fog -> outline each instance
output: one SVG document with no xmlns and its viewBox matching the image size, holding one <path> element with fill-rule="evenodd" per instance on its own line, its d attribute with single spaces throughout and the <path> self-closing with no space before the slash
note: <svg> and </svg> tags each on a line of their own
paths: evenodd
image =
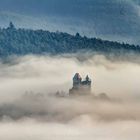
<svg viewBox="0 0 140 140">
<path fill-rule="evenodd" d="M 32 55 L 21 57 L 12 57 L 5 61 L 1 60 L 0 63 L 0 139 L 5 140 L 24 140 L 28 139 L 33 140 L 44 140 L 48 139 L 55 140 L 90 140 L 94 139 L 97 140 L 139 140 L 140 138 L 140 89 L 139 85 L 140 81 L 139 77 L 140 73 L 140 69 L 139 56 L 132 57 L 128 60 L 122 56 L 118 59 L 108 59 L 102 55 L 77 54 L 75 55 L 53 56 L 32 56 Z M 79 72 L 83 78 L 88 74 L 92 80 L 92 94 L 84 96 L 69 96 L 68 93 L 70 88 L 72 88 L 72 81 L 73 75 L 77 72 Z M 63 97 L 59 97 L 54 94 L 58 91 L 65 93 Z M 108 99 L 99 98 L 100 93 L 106 93 Z"/>
</svg>

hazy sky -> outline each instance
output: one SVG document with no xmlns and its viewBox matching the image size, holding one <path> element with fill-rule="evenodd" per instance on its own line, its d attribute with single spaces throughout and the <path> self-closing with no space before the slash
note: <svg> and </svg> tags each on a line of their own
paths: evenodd
<svg viewBox="0 0 140 140">
<path fill-rule="evenodd" d="M 139 44 L 140 42 L 139 38 L 140 34 L 140 8 L 138 0 L 0 0 L 0 26 L 8 25 L 9 21 L 13 21 L 18 27 L 24 27 L 29 28 L 54 30 L 54 31 L 58 30 L 75 34 L 77 31 L 83 35 L 89 36 L 118 41 Z M 42 17 L 42 19 L 39 18 Z"/>
<path fill-rule="evenodd" d="M 134 0 L 70 0 L 72 1 L 66 0 L 1 0 L 0 5 L 0 9 L 2 10 L 11 11 L 15 11 L 31 14 L 58 14 L 63 15 L 67 14 L 70 16 L 83 16 L 87 17 L 91 15 L 97 14 L 99 12 L 103 14 L 102 12 L 109 12 L 111 9 L 113 13 L 118 12 L 121 8 L 125 10 L 127 10 L 126 7 L 132 8 L 128 10 L 132 10 L 133 6 L 130 5 L 138 5 L 138 2 L 134 2 Z M 124 11 L 121 11 L 123 15 L 123 13 Z M 128 12 L 130 11 L 127 11 L 125 12 Z M 107 13 L 110 14 L 112 13 Z"/>
</svg>

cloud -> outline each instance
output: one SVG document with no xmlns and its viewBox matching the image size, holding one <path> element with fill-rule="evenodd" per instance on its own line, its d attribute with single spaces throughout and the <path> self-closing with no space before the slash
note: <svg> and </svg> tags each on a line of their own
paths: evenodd
<svg viewBox="0 0 140 140">
<path fill-rule="evenodd" d="M 96 94 L 104 92 L 109 94 L 111 96 L 116 96 L 118 97 L 124 95 L 129 96 L 133 96 L 139 95 L 140 90 L 138 85 L 139 81 L 138 77 L 140 69 L 139 64 L 139 57 L 132 57 L 132 62 L 128 56 L 128 61 L 120 57 L 116 62 L 113 58 L 111 61 L 107 59 L 101 55 L 97 55 L 88 57 L 88 55 L 77 55 L 77 59 L 75 56 L 69 56 L 69 55 L 61 57 L 61 56 L 54 57 L 44 56 L 27 56 L 13 59 L 10 63 L 0 63 L 0 75 L 1 79 L 0 82 L 1 86 L 0 88 L 0 92 L 5 94 L 1 94 L 1 99 L 5 100 L 7 98 L 14 98 L 16 94 L 18 96 L 22 94 L 26 91 L 30 91 L 30 90 L 38 92 L 42 92 L 47 94 L 49 92 L 54 92 L 58 90 L 64 90 L 66 93 L 71 88 L 72 84 L 72 79 L 73 75 L 77 72 L 81 73 L 83 79 L 88 73 L 93 81 L 92 89 Z M 134 59 L 137 63 L 133 63 Z M 128 76 L 133 74 L 133 77 Z M 120 60 L 125 60 L 124 62 Z"/>
<path fill-rule="evenodd" d="M 123 56 L 119 58 L 108 59 L 101 55 L 78 54 L 74 55 L 54 56 L 35 56 L 13 57 L 6 61 L 1 61 L 0 66 L 0 133 L 0 139 L 7 140 L 13 139 L 16 140 L 20 139 L 24 140 L 29 138 L 32 140 L 36 140 L 38 139 L 43 140 L 47 139 L 58 140 L 76 139 L 77 140 L 85 139 L 89 140 L 94 138 L 102 140 L 105 139 L 115 140 L 119 139 L 122 140 L 126 139 L 128 140 L 140 138 L 139 132 L 140 118 L 140 101 L 139 95 L 140 89 L 138 85 L 140 81 L 138 77 L 140 72 L 139 57 L 135 56 L 137 61 L 133 62 L 134 56 L 129 56 L 128 62 Z M 72 87 L 72 78 L 75 72 L 79 72 L 84 78 L 88 73 L 92 80 L 92 94 L 87 96 L 81 96 L 73 97 L 69 96 L 63 97 L 58 97 L 53 94 L 58 90 L 62 90 L 67 94 L 69 89 Z M 105 93 L 109 96 L 111 100 L 96 99 L 95 96 L 97 96 L 101 93 Z"/>
</svg>

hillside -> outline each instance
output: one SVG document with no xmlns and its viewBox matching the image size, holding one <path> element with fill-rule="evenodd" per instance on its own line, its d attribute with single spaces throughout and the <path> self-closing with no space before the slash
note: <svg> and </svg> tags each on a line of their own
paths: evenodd
<svg viewBox="0 0 140 140">
<path fill-rule="evenodd" d="M 47 53 L 52 54 L 71 53 L 75 53 L 81 51 L 91 51 L 101 53 L 105 53 L 107 54 L 112 53 L 116 55 L 120 54 L 121 53 L 131 52 L 138 53 L 140 52 L 140 47 L 138 46 L 115 42 L 103 40 L 102 39 L 92 38 L 83 37 L 78 33 L 75 35 L 71 35 L 67 33 L 57 32 L 52 32 L 40 30 L 20 29 L 16 29 L 14 25 L 11 22 L 8 28 L 1 28 L 0 31 L 0 55 L 1 57 L 5 56 L 14 55 L 38 54 L 43 54 Z"/>
</svg>

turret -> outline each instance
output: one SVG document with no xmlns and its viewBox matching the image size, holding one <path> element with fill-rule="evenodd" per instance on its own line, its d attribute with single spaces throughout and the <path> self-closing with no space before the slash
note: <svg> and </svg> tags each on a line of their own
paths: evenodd
<svg viewBox="0 0 140 140">
<path fill-rule="evenodd" d="M 82 79 L 79 73 L 76 73 L 73 78 L 73 88 L 78 88 L 81 84 Z"/>
<path fill-rule="evenodd" d="M 72 94 L 83 94 L 81 95 L 85 94 L 83 95 L 91 93 L 91 80 L 88 75 L 86 76 L 85 80 L 82 81 L 82 79 L 79 73 L 76 73 L 73 78 L 73 85 L 72 89 L 70 89 L 69 93 Z"/>
</svg>

